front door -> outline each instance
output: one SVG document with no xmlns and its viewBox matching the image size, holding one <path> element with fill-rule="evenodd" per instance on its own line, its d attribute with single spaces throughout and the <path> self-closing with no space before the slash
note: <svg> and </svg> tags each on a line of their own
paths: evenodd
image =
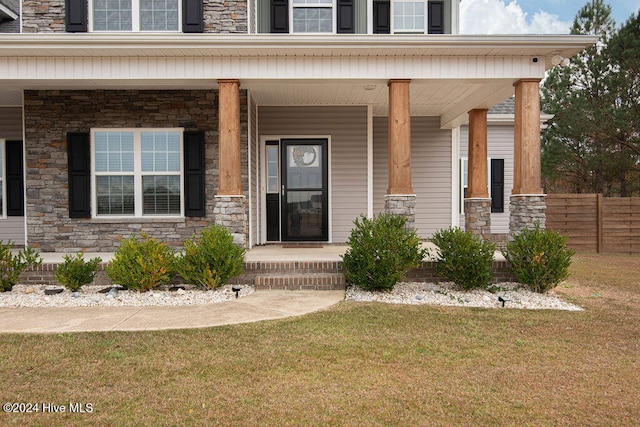
<svg viewBox="0 0 640 427">
<path fill-rule="evenodd" d="M 282 139 L 280 152 L 281 156 L 281 236 L 283 241 L 328 241 L 328 190 L 327 139 Z"/>
</svg>

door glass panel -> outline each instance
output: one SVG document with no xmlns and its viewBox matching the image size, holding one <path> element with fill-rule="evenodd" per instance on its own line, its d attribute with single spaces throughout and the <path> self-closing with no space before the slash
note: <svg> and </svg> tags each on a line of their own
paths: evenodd
<svg viewBox="0 0 640 427">
<path fill-rule="evenodd" d="M 279 161 L 279 146 L 267 146 L 267 193 L 279 193 L 279 181 L 278 177 Z"/>
<path fill-rule="evenodd" d="M 313 238 L 317 238 L 323 236 L 323 202 L 322 191 L 287 191 L 287 210 L 288 214 L 287 223 L 287 234 L 292 237 Z"/>
<path fill-rule="evenodd" d="M 322 145 L 287 145 L 287 185 L 289 189 L 322 189 Z"/>
</svg>

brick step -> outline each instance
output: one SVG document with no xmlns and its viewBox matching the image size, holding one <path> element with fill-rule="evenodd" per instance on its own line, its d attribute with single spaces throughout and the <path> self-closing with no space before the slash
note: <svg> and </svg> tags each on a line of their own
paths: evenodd
<svg viewBox="0 0 640 427">
<path fill-rule="evenodd" d="M 276 289 L 299 290 L 341 290 L 346 288 L 346 282 L 343 273 L 314 273 L 300 274 L 290 273 L 288 274 L 273 274 L 259 275 L 255 277 L 253 283 L 256 289 Z"/>
<path fill-rule="evenodd" d="M 343 272 L 342 262 L 332 261 L 251 261 L 245 263 L 245 273 L 252 275 L 277 274 L 303 274 L 326 273 L 339 273 Z"/>
</svg>

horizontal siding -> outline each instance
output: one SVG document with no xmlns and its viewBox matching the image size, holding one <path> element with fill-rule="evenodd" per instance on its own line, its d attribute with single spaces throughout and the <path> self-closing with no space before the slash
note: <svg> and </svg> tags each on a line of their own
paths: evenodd
<svg viewBox="0 0 640 427">
<path fill-rule="evenodd" d="M 11 241 L 13 244 L 21 246 L 25 244 L 25 236 L 24 217 L 9 217 L 0 219 L 0 240 L 5 243 Z"/>
<path fill-rule="evenodd" d="M 451 226 L 451 174 L 451 130 L 441 130 L 439 126 L 440 120 L 436 117 L 411 117 L 412 137 L 412 184 L 416 197 L 416 226 L 421 237 L 428 238 L 437 230 Z M 388 180 L 388 117 L 375 117 L 374 122 L 374 213 L 384 212 L 384 196 L 387 192 Z"/>
<path fill-rule="evenodd" d="M 258 168 L 258 162 L 259 154 L 257 149 L 259 142 L 257 136 L 257 110 L 252 98 L 250 98 L 249 107 L 250 132 L 249 145 L 250 157 L 251 161 L 249 166 L 250 170 L 250 180 L 249 184 L 251 191 L 249 227 L 250 227 L 250 236 L 251 244 L 254 245 L 258 242 L 258 223 L 259 213 L 261 206 L 258 198 L 259 194 L 260 176 Z"/>
<path fill-rule="evenodd" d="M 330 182 L 332 241 L 336 243 L 346 242 L 354 222 L 358 216 L 367 212 L 367 107 L 259 107 L 259 135 L 286 136 L 327 135 L 331 136 L 330 153 Z"/>
<path fill-rule="evenodd" d="M 488 145 L 487 149 L 489 157 L 493 159 L 505 159 L 505 172 L 504 203 L 505 209 L 504 213 L 495 213 L 491 214 L 491 227 L 492 233 L 509 233 L 510 196 L 513 185 L 513 168 L 514 130 L 513 126 L 503 125 L 493 125 L 489 124 L 487 129 Z M 468 127 L 463 125 L 460 129 L 460 158 L 468 157 Z M 460 215 L 460 226 L 464 227 L 465 220 L 464 215 Z"/>
</svg>

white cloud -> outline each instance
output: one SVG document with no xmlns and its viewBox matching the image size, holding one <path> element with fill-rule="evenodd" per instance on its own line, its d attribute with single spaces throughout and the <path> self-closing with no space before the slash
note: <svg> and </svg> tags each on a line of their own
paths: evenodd
<svg viewBox="0 0 640 427">
<path fill-rule="evenodd" d="M 571 26 L 571 22 L 561 21 L 558 16 L 542 11 L 536 12 L 530 17 L 515 0 L 507 4 L 502 0 L 460 0 L 460 33 L 465 34 L 568 34 Z"/>
</svg>

